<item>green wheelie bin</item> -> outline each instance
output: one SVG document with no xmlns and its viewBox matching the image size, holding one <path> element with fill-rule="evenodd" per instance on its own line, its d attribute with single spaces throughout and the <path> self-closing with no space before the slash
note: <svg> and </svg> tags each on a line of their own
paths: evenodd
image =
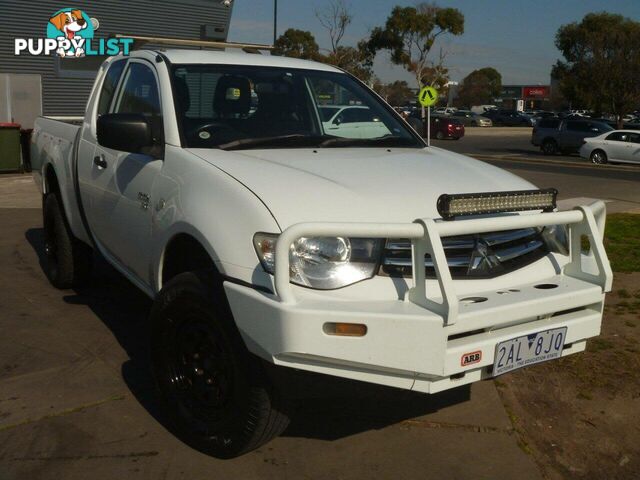
<svg viewBox="0 0 640 480">
<path fill-rule="evenodd" d="M 16 123 L 0 123 L 0 173 L 5 172 L 21 172 L 23 169 L 21 150 L 20 125 Z"/>
</svg>

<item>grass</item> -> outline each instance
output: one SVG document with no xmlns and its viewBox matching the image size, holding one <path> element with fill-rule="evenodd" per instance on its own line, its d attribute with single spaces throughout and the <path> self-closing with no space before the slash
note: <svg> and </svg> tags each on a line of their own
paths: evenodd
<svg viewBox="0 0 640 480">
<path fill-rule="evenodd" d="M 607 216 L 604 244 L 614 272 L 636 272 L 640 271 L 640 215 L 636 214 L 615 213 Z"/>
</svg>

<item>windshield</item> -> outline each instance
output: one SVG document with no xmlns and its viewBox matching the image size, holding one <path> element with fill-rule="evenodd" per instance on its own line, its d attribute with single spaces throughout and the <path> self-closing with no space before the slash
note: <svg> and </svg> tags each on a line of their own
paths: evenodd
<svg viewBox="0 0 640 480">
<path fill-rule="evenodd" d="M 424 144 L 381 100 L 348 75 L 331 72 L 270 67 L 205 65 L 176 65 L 173 69 L 173 82 L 179 128 L 185 146 L 195 148 L 248 149 L 253 148 L 352 147 L 391 146 L 415 148 L 423 148 Z"/>
</svg>

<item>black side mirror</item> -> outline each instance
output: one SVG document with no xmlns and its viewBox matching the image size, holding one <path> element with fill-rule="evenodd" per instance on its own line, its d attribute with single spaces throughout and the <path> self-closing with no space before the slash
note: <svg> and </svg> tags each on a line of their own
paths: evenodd
<svg viewBox="0 0 640 480">
<path fill-rule="evenodd" d="M 115 113 L 111 114 L 104 114 L 99 117 L 97 123 L 97 138 L 98 144 L 104 147 L 125 152 L 140 153 L 146 147 L 151 147 L 153 143 L 151 128 L 145 116 L 141 114 L 129 113 Z"/>
</svg>

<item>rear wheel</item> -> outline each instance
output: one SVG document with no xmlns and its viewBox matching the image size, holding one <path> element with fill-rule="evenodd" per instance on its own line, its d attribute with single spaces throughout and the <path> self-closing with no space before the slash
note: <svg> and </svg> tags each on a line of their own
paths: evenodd
<svg viewBox="0 0 640 480">
<path fill-rule="evenodd" d="M 90 272 L 92 260 L 92 252 L 89 247 L 74 237 L 69 226 L 57 194 L 53 193 L 45 196 L 43 207 L 43 219 L 45 247 L 45 272 L 52 285 L 60 289 L 66 289 L 78 284 L 87 278 Z"/>
<path fill-rule="evenodd" d="M 271 384 L 261 361 L 248 352 L 234 323 L 223 295 L 216 292 L 216 282 L 212 272 L 190 272 L 178 275 L 164 287 L 153 307 L 151 315 L 151 358 L 154 377 L 169 420 L 178 436 L 191 446 L 205 453 L 221 458 L 232 458 L 257 448 L 281 433 L 289 423 L 277 391 Z"/>
<path fill-rule="evenodd" d="M 437 131 L 436 133 L 436 137 L 439 141 L 440 140 L 444 139 L 444 135 L 441 131 Z"/>
<path fill-rule="evenodd" d="M 545 155 L 555 155 L 558 151 L 558 146 L 556 141 L 552 139 L 548 139 L 544 140 L 541 147 L 542 151 Z"/>
<path fill-rule="evenodd" d="M 595 150 L 591 153 L 590 158 L 591 162 L 595 164 L 604 164 L 608 163 L 608 159 L 606 154 L 604 151 L 600 150 Z"/>
</svg>

